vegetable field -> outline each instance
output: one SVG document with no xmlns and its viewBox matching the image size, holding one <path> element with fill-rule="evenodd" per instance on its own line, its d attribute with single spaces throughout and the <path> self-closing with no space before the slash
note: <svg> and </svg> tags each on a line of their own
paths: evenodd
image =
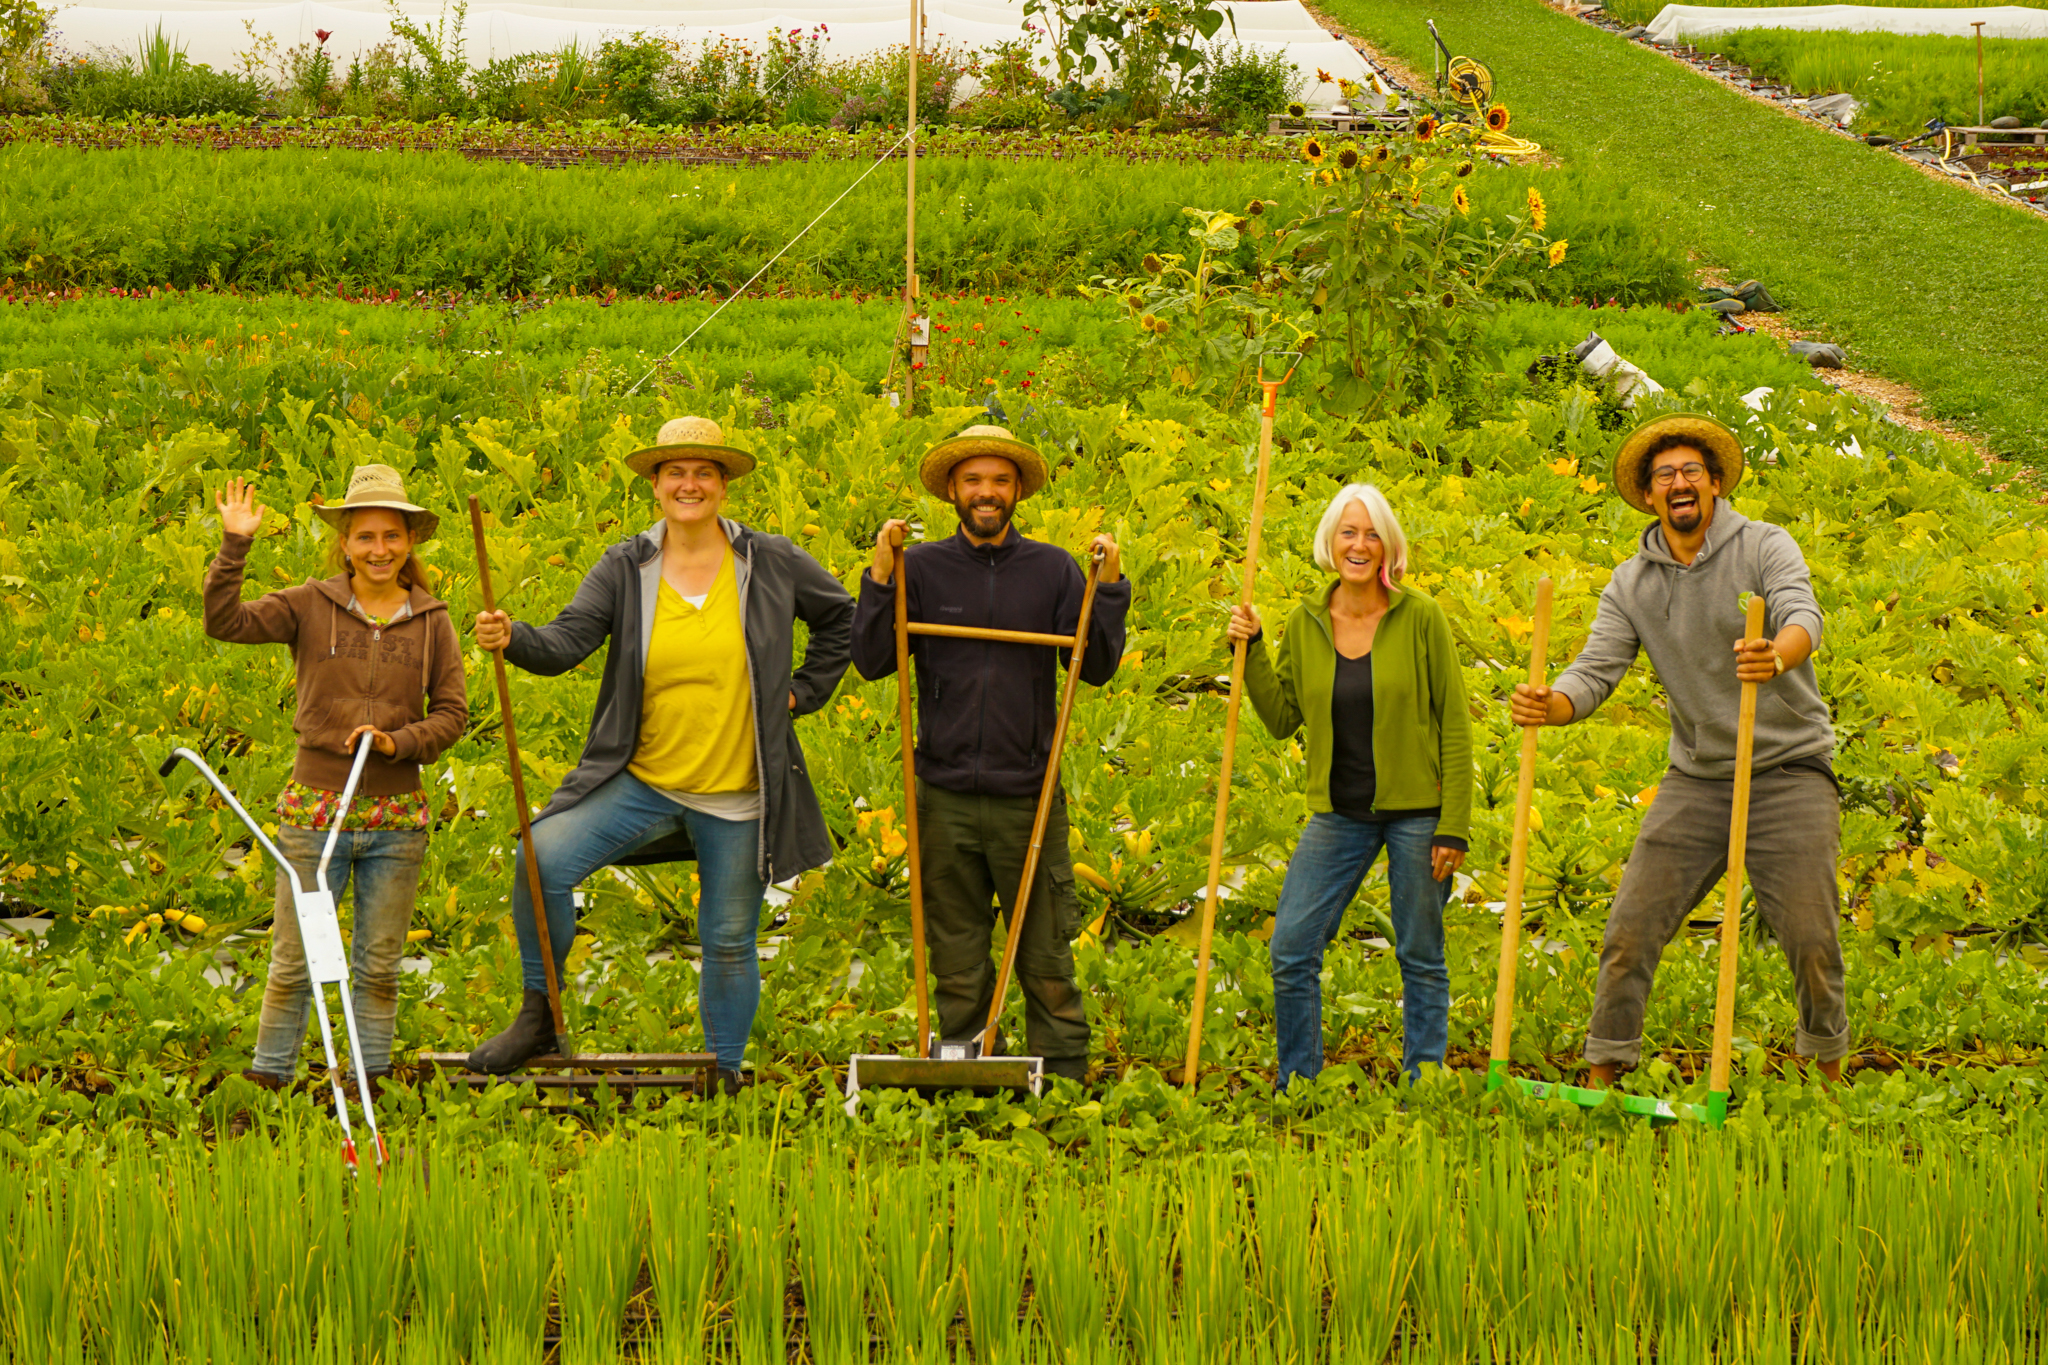
<svg viewBox="0 0 2048 1365">
<path fill-rule="evenodd" d="M 326 1149 L 304 1137 L 224 1147 L 217 1158 L 116 1146 L 100 1164 L 1 1173 L 0 1347 L 19 1360 L 514 1361 L 715 1360 L 764 1365 L 890 1361 L 1517 1361 L 2037 1360 L 2045 1243 L 2039 1197 L 2048 1169 L 2038 1119 L 2015 1133 L 1965 1145 L 1931 1131 L 1914 1156 L 1805 1120 L 1771 1131 L 1620 1136 L 1603 1148 L 1513 1125 L 1473 1136 L 1399 1125 L 1354 1145 L 1167 1156 L 1130 1164 L 848 1150 L 821 1137 L 783 1143 L 759 1133 L 652 1132 L 535 1164 L 532 1150 L 425 1144 L 377 1180 L 349 1186 Z"/>
</svg>

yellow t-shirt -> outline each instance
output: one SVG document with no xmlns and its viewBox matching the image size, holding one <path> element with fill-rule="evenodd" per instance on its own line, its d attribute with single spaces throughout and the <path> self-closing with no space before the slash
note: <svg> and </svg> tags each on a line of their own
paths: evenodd
<svg viewBox="0 0 2048 1365">
<path fill-rule="evenodd" d="M 691 604 L 664 579 L 659 583 L 657 608 L 646 662 L 640 732 L 629 772 L 651 787 L 675 793 L 734 793 L 758 790 L 753 713 L 733 558 L 729 551 L 701 608 Z"/>
</svg>

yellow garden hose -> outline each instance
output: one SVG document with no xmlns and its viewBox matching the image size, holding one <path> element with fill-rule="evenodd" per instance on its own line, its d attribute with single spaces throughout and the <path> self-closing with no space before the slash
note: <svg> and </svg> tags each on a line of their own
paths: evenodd
<svg viewBox="0 0 2048 1365">
<path fill-rule="evenodd" d="M 1519 157 L 1540 155 L 1542 148 L 1538 143 L 1502 132 L 1481 128 L 1474 143 L 1485 152 L 1508 157 Z"/>
</svg>

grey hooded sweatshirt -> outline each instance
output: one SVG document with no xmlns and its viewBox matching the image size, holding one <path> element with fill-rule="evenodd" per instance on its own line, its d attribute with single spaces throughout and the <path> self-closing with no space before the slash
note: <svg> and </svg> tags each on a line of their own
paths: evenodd
<svg viewBox="0 0 2048 1365">
<path fill-rule="evenodd" d="M 1795 623 L 1803 627 L 1819 650 L 1823 621 L 1801 550 L 1787 530 L 1741 516 L 1726 499 L 1717 499 L 1705 543 L 1689 567 L 1669 553 L 1659 522 L 1641 534 L 1639 552 L 1617 568 L 1604 592 L 1585 648 L 1552 686 L 1572 702 L 1575 721 L 1587 717 L 1608 697 L 1633 665 L 1639 648 L 1646 650 L 1666 697 L 1671 726 L 1670 764 L 1685 775 L 1712 780 L 1733 780 L 1740 696 L 1732 644 L 1745 633 L 1744 593 L 1761 593 L 1766 603 L 1766 639 Z M 1759 688 L 1754 739 L 1753 770 L 1765 771 L 1805 759 L 1825 762 L 1833 747 L 1832 722 L 1810 659 Z"/>
</svg>

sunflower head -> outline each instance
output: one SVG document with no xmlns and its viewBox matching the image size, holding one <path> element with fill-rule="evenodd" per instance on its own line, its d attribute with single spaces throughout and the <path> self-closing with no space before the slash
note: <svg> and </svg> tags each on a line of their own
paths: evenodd
<svg viewBox="0 0 2048 1365">
<path fill-rule="evenodd" d="M 1533 185 L 1527 189 L 1527 203 L 1529 212 L 1530 226 L 1534 231 L 1540 232 L 1544 230 L 1547 220 L 1547 208 L 1539 192 Z"/>
<path fill-rule="evenodd" d="M 1312 166 L 1320 166 L 1326 156 L 1326 150 L 1320 139 L 1312 136 L 1306 139 L 1301 146 L 1300 153 L 1302 159 Z"/>
<path fill-rule="evenodd" d="M 1550 267 L 1554 268 L 1562 263 L 1566 256 L 1568 248 L 1568 242 L 1561 239 L 1551 243 L 1548 252 L 1548 263 Z"/>
<path fill-rule="evenodd" d="M 1141 259 L 1141 267 L 1146 273 L 1156 275 L 1164 271 L 1165 267 L 1164 262 L 1155 254 L 1149 253 Z"/>
<path fill-rule="evenodd" d="M 1248 203 L 1245 210 L 1246 214 L 1254 217 L 1263 215 L 1266 209 L 1266 201 L 1255 198 Z"/>
<path fill-rule="evenodd" d="M 1348 171 L 1357 168 L 1362 159 L 1358 150 L 1350 145 L 1339 150 L 1336 160 L 1339 166 Z"/>
<path fill-rule="evenodd" d="M 1461 215 L 1469 215 L 1471 208 L 1470 200 L 1465 188 L 1461 185 L 1454 188 L 1452 200 L 1454 208 Z"/>
<path fill-rule="evenodd" d="M 1392 155 L 1390 148 L 1384 142 L 1375 147 L 1373 154 L 1373 162 L 1377 165 L 1386 163 Z"/>
<path fill-rule="evenodd" d="M 1441 306 L 1447 309 L 1455 306 L 1457 301 L 1455 293 L 1451 292 L 1445 292 L 1441 298 Z"/>
<path fill-rule="evenodd" d="M 1154 331 L 1160 320 L 1157 316 L 1151 313 L 1143 313 L 1139 319 L 1139 324 L 1142 330 L 1149 332 Z"/>
<path fill-rule="evenodd" d="M 1286 107 L 1286 112 L 1289 117 L 1300 118 L 1306 115 L 1306 106 L 1302 103 L 1298 101 L 1289 103 Z"/>
<path fill-rule="evenodd" d="M 1455 171 L 1455 175 L 1460 178 L 1464 178 L 1469 176 L 1473 173 L 1474 167 L 1473 163 L 1469 161 L 1464 161 L 1459 164 Z"/>
<path fill-rule="evenodd" d="M 1505 105 L 1497 103 L 1487 110 L 1486 117 L 1486 125 L 1488 129 L 1496 133 L 1505 131 L 1510 124 L 1511 116 Z"/>
<path fill-rule="evenodd" d="M 1435 138 L 1438 127 L 1437 120 L 1432 116 L 1424 116 L 1414 125 L 1414 135 L 1418 141 L 1427 142 L 1431 141 Z"/>
</svg>

